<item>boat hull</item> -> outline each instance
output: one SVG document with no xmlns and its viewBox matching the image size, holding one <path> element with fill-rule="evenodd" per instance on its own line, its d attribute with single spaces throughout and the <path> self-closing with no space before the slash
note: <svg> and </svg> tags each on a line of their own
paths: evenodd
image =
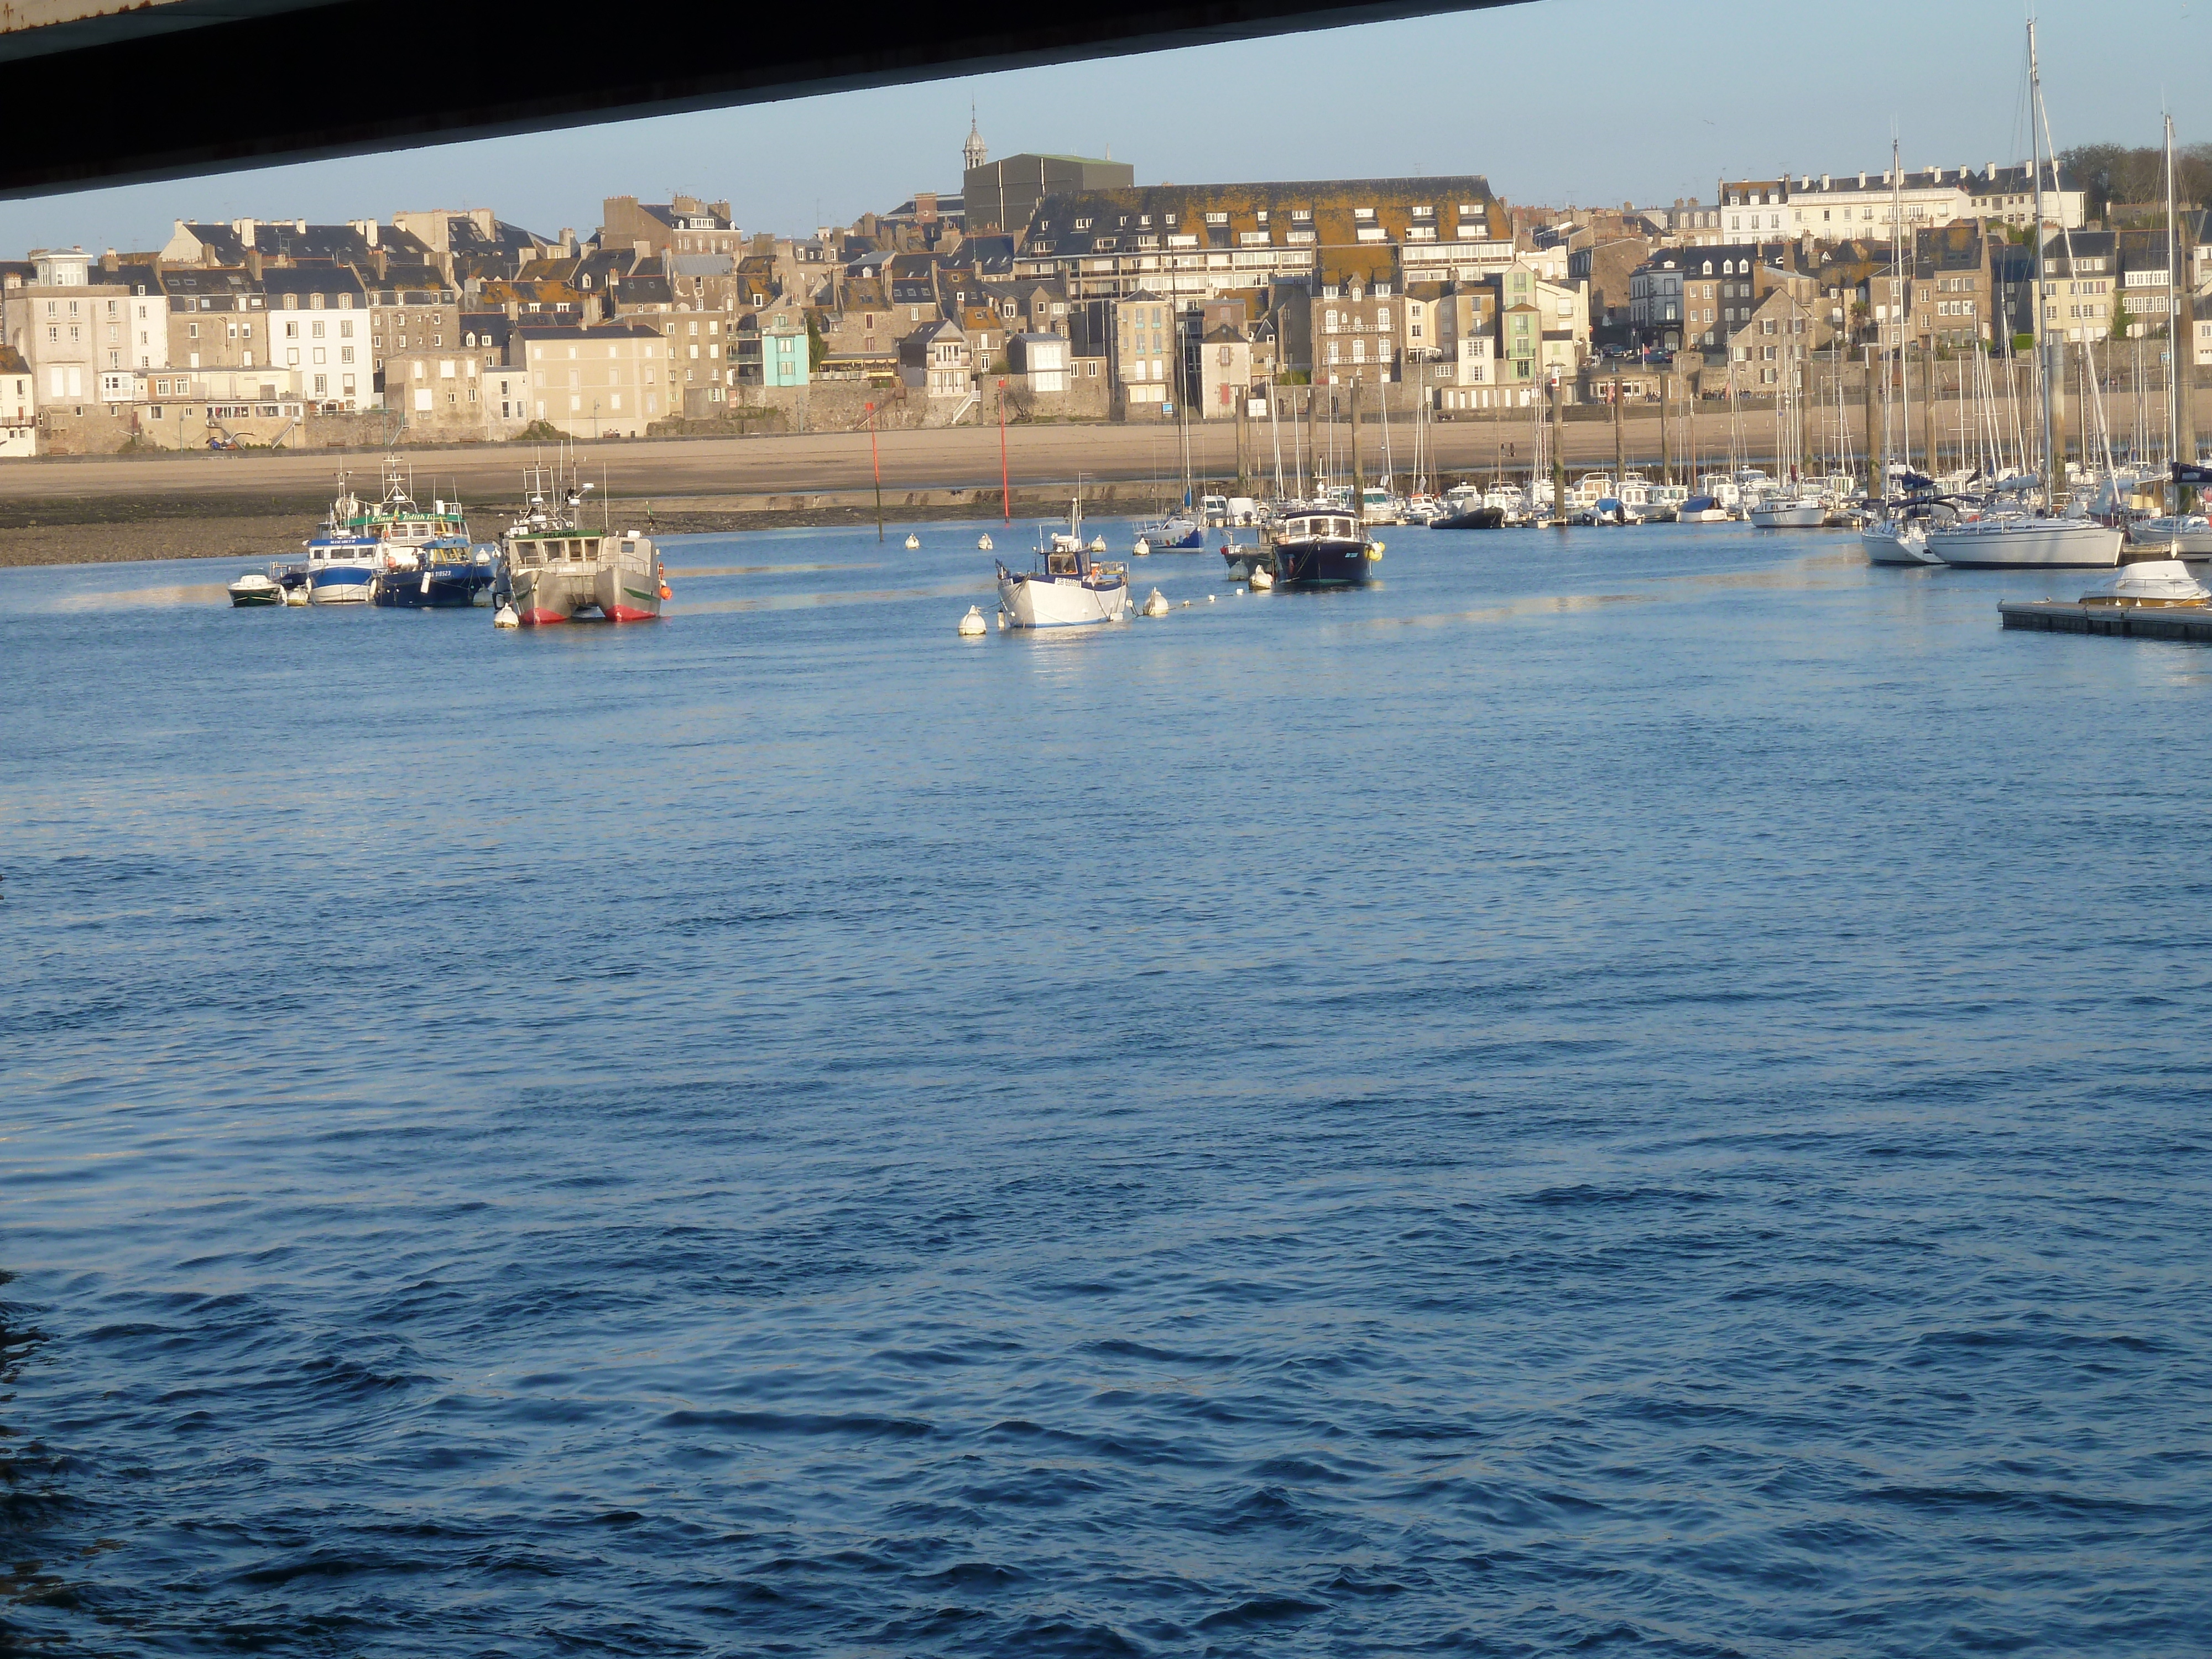
<svg viewBox="0 0 2212 1659">
<path fill-rule="evenodd" d="M 380 574 L 370 595 L 371 602 L 381 607 L 421 609 L 472 608 L 487 603 L 494 576 L 488 565 L 444 568 L 434 568 L 428 572 L 389 572 Z"/>
<path fill-rule="evenodd" d="M 1925 567 L 1940 565 L 1944 562 L 1926 549 L 1924 538 L 1917 537 L 1903 538 L 1887 526 L 1870 526 L 1860 532 L 1860 545 L 1869 564 L 1896 567 Z"/>
<path fill-rule="evenodd" d="M 284 601 L 285 591 L 280 584 L 265 577 L 251 577 L 231 584 L 227 590 L 232 605 L 235 608 L 260 608 L 281 605 Z"/>
<path fill-rule="evenodd" d="M 1093 586 L 1082 582 L 1018 573 L 1000 578 L 999 586 L 1002 609 L 1012 627 L 1033 629 L 1090 626 L 1125 621 L 1129 612 L 1129 591 L 1126 581 L 1109 586 Z"/>
<path fill-rule="evenodd" d="M 1179 520 L 1170 520 L 1164 523 L 1141 527 L 1138 533 L 1153 553 L 1205 550 L 1207 540 L 1206 526 Z"/>
<path fill-rule="evenodd" d="M 362 603 L 368 601 L 374 572 L 365 566 L 325 566 L 313 570 L 308 578 L 309 599 L 315 605 Z"/>
<path fill-rule="evenodd" d="M 659 576 L 649 550 L 641 560 L 625 552 L 600 568 L 594 578 L 593 596 L 601 614 L 611 622 L 624 623 L 658 619 L 661 606 Z"/>
<path fill-rule="evenodd" d="M 1278 587 L 1310 588 L 1366 586 L 1373 580 L 1373 561 L 1368 557 L 1369 544 L 1363 540 L 1331 538 L 1273 544 L 1271 550 Z"/>
<path fill-rule="evenodd" d="M 2194 520 L 2177 525 L 2171 520 L 2153 520 L 2131 526 L 2128 533 L 2130 545 L 2160 550 L 2172 548 L 2185 557 L 2203 561 L 2212 557 L 2212 526 Z"/>
<path fill-rule="evenodd" d="M 1748 516 L 1754 527 L 1763 529 L 1816 528 L 1822 526 L 1826 515 L 1825 509 L 1817 503 L 1796 503 L 1786 506 L 1754 507 Z"/>
<path fill-rule="evenodd" d="M 1929 533 L 1928 550 L 1948 566 L 1973 568 L 2117 568 L 2124 539 L 2122 532 L 2082 520 L 2046 519 L 1976 523 Z"/>
<path fill-rule="evenodd" d="M 1501 528 L 1504 525 L 1505 514 L 1503 508 L 1485 507 L 1438 517 L 1430 521 L 1429 528 L 1439 530 L 1484 530 Z"/>
<path fill-rule="evenodd" d="M 555 625 L 572 621 L 580 606 L 596 608 L 590 570 L 573 571 L 560 568 L 525 567 L 512 573 L 512 605 L 522 626 Z"/>
</svg>

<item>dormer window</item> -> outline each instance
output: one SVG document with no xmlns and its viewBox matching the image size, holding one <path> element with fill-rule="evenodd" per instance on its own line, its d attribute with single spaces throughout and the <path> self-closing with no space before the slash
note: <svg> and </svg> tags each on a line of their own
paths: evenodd
<svg viewBox="0 0 2212 1659">
<path fill-rule="evenodd" d="M 1354 210 L 1355 220 L 1364 222 L 1371 222 L 1375 217 L 1375 210 L 1370 207 L 1360 207 Z"/>
<path fill-rule="evenodd" d="M 1713 274 L 1713 264 L 1710 259 L 1704 262 L 1702 274 L 1709 276 Z"/>
<path fill-rule="evenodd" d="M 1434 217 L 1434 207 L 1430 204 L 1418 204 L 1412 209 L 1412 216 L 1417 220 L 1429 220 Z"/>
<path fill-rule="evenodd" d="M 1308 208 L 1292 209 L 1291 216 L 1294 223 L 1303 224 L 1310 222 L 1312 216 L 1311 210 Z"/>
</svg>

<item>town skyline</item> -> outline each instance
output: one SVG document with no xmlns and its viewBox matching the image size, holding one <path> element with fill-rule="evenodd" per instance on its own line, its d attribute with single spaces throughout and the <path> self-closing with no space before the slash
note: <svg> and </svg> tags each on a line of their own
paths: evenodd
<svg viewBox="0 0 2212 1659">
<path fill-rule="evenodd" d="M 1509 202 L 1540 206 L 1657 205 L 1708 198 L 1720 177 L 1884 168 L 1894 125 L 1908 168 L 2015 163 L 2029 151 L 2019 90 L 2019 22 L 2006 6 L 1977 3 L 1931 17 L 1881 0 L 1841 40 L 1807 6 L 1761 12 L 1762 38 L 1799 51 L 1791 72 L 1715 77 L 1672 103 L 1610 97 L 1607 89 L 1651 82 L 1620 22 L 1632 10 L 1619 0 L 1542 0 L 1506 9 L 571 130 L 0 204 L 0 250 L 159 247 L 177 220 L 296 217 L 326 222 L 433 206 L 484 207 L 551 238 L 566 224 L 586 229 L 599 199 L 612 194 L 728 196 L 745 228 L 791 236 L 887 210 L 917 191 L 955 191 L 971 101 L 991 151 L 1113 155 L 1146 184 L 1484 173 Z M 2127 0 L 2113 7 L 2061 6 L 2045 16 L 2045 77 L 2059 144 L 2156 142 L 2155 95 L 2127 61 L 2077 51 L 2083 40 L 2185 25 L 2189 8 L 2175 0 Z M 1208 88 L 1298 84 L 1325 68 L 1402 86 L 1388 122 L 1253 123 L 1246 100 L 1212 100 Z M 1566 27 L 1575 36 L 1562 80 L 1532 88 L 1484 84 L 1478 102 L 1453 88 L 1454 66 L 1493 52 L 1539 63 Z M 2173 108 L 2180 143 L 2212 137 L 2201 93 Z M 1692 0 L 1684 27 L 1741 21 L 1741 9 L 1723 0 Z M 1925 46 L 1903 64 L 1879 45 L 1891 24 Z"/>
</svg>

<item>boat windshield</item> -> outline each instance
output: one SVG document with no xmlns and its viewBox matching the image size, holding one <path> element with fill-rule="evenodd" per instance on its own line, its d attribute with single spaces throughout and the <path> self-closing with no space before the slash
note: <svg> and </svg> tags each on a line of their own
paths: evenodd
<svg viewBox="0 0 2212 1659">
<path fill-rule="evenodd" d="M 1078 555 L 1069 551 L 1053 551 L 1048 555 L 1048 574 L 1056 576 L 1079 574 Z"/>
</svg>

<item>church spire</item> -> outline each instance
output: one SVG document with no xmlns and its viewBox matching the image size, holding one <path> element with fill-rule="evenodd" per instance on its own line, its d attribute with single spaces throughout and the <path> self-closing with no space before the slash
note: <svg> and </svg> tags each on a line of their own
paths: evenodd
<svg viewBox="0 0 2212 1659">
<path fill-rule="evenodd" d="M 964 170 L 974 170 L 984 166 L 988 158 L 987 148 L 977 127 L 975 106 L 971 100 L 971 131 L 963 147 L 963 164 Z"/>
</svg>

